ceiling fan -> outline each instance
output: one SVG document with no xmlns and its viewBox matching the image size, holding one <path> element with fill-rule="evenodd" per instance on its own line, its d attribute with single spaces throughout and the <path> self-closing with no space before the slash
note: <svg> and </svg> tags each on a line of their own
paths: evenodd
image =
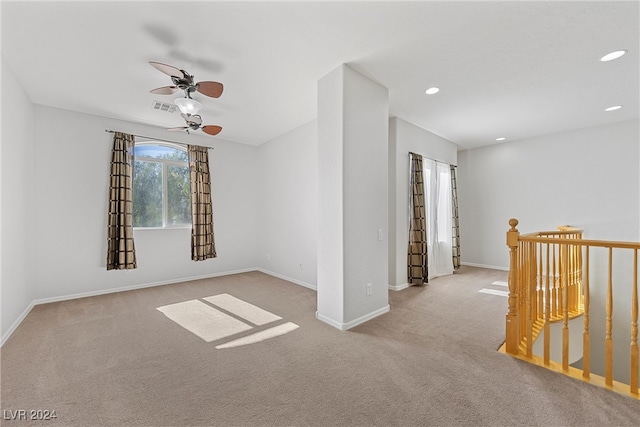
<svg viewBox="0 0 640 427">
<path fill-rule="evenodd" d="M 169 65 L 157 62 L 149 61 L 150 65 L 162 72 L 170 76 L 174 85 L 157 88 L 150 91 L 151 93 L 163 95 L 169 95 L 174 93 L 180 89 L 184 90 L 185 98 L 178 98 L 174 101 L 181 111 L 181 116 L 186 120 L 186 126 L 170 128 L 167 131 L 177 131 L 186 130 L 187 134 L 191 130 L 201 129 L 206 133 L 210 135 L 217 135 L 223 128 L 216 125 L 208 125 L 202 126 L 202 119 L 198 112 L 202 107 L 202 104 L 190 97 L 192 93 L 196 91 L 210 97 L 215 98 L 220 97 L 223 91 L 223 86 L 220 82 L 208 81 L 194 82 L 194 76 L 185 71 Z"/>
<path fill-rule="evenodd" d="M 185 119 L 187 126 L 176 127 L 165 129 L 168 131 L 186 131 L 188 134 L 190 130 L 195 130 L 202 129 L 202 131 L 210 135 L 217 135 L 222 129 L 222 127 L 215 125 L 206 125 L 202 126 L 202 119 L 200 115 L 194 114 L 182 113 L 181 116 Z"/>
<path fill-rule="evenodd" d="M 210 97 L 215 98 L 220 97 L 223 91 L 223 87 L 222 83 L 211 81 L 194 82 L 194 76 L 185 71 L 172 66 L 157 62 L 151 61 L 148 63 L 158 70 L 170 76 L 173 83 L 173 86 L 165 86 L 151 90 L 151 93 L 163 95 L 170 95 L 174 93 L 179 89 L 184 90 L 186 98 L 191 98 L 190 94 L 196 91 Z"/>
</svg>

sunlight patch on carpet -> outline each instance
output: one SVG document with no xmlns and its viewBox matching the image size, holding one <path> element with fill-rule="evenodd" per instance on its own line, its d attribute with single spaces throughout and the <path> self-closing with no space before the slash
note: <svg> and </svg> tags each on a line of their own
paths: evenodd
<svg viewBox="0 0 640 427">
<path fill-rule="evenodd" d="M 268 323 L 282 319 L 281 317 L 260 308 L 254 305 L 241 300 L 225 293 L 204 298 L 203 299 L 254 324 L 257 325 L 264 325 Z"/>
<path fill-rule="evenodd" d="M 201 338 L 206 342 L 210 342 L 237 334 L 238 333 L 251 329 L 252 327 L 198 300 L 191 300 L 156 308 L 170 319 Z"/>
<path fill-rule="evenodd" d="M 196 299 L 158 307 L 157 310 L 179 325 L 207 342 L 229 339 L 229 341 L 219 344 L 214 348 L 219 349 L 231 348 L 256 343 L 283 335 L 300 327 L 296 324 L 291 322 L 275 324 L 283 319 L 279 316 L 228 294 L 226 293 L 203 298 L 200 300 Z M 250 335 L 243 335 L 255 328 L 262 329 Z M 259 327 L 270 324 L 275 325 L 267 329 Z"/>
<path fill-rule="evenodd" d="M 484 288 L 480 290 L 477 292 L 487 294 L 500 296 L 507 297 L 509 296 L 509 292 L 507 291 L 496 290 Z"/>
<path fill-rule="evenodd" d="M 508 287 L 508 282 L 502 281 L 496 281 L 492 282 L 492 285 Z"/>
<path fill-rule="evenodd" d="M 254 333 L 254 334 L 247 336 L 216 346 L 215 349 L 222 349 L 242 346 L 259 342 L 291 332 L 299 327 L 296 323 L 288 322 L 269 329 Z"/>
</svg>

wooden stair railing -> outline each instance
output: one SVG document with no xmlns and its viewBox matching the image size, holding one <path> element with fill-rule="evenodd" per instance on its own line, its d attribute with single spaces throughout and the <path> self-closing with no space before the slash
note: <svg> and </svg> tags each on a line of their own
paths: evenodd
<svg viewBox="0 0 640 427">
<path fill-rule="evenodd" d="M 508 310 L 506 317 L 506 338 L 503 351 L 519 358 L 577 377 L 577 370 L 569 365 L 569 321 L 583 315 L 583 342 L 581 379 L 627 394 L 640 400 L 638 389 L 639 364 L 638 335 L 638 254 L 640 243 L 592 240 L 583 239 L 583 231 L 569 226 L 562 226 L 555 230 L 521 235 L 517 229 L 518 220 L 511 219 L 506 241 L 510 251 L 509 289 Z M 631 335 L 628 385 L 613 379 L 613 258 L 613 251 L 631 251 L 633 255 L 633 269 L 625 274 L 632 286 L 630 295 L 631 303 Z M 605 248 L 608 252 L 605 312 L 604 378 L 591 373 L 590 305 L 590 248 Z M 562 361 L 550 360 L 550 325 L 555 322 L 562 322 Z M 539 358 L 532 353 L 533 344 L 540 334 L 544 336 L 543 357 Z"/>
</svg>

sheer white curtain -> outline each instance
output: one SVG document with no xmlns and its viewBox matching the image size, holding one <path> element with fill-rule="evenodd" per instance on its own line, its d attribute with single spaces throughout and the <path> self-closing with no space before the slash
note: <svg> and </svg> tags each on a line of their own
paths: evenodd
<svg viewBox="0 0 640 427">
<path fill-rule="evenodd" d="M 452 207 L 451 174 L 450 165 L 442 163 L 423 157 L 423 170 L 425 189 L 427 228 L 428 272 L 429 279 L 444 275 L 453 274 L 452 245 L 453 241 L 452 232 Z"/>
</svg>

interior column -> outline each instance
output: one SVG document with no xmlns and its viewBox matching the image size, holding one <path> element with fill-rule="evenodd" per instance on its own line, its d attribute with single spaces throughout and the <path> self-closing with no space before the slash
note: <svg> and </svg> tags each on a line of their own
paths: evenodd
<svg viewBox="0 0 640 427">
<path fill-rule="evenodd" d="M 318 167 L 319 205 L 317 307 L 317 318 L 341 330 L 346 330 L 388 311 L 388 247 L 387 238 L 388 210 L 388 148 L 389 98 L 387 89 L 346 65 L 342 65 L 318 81 Z"/>
</svg>

